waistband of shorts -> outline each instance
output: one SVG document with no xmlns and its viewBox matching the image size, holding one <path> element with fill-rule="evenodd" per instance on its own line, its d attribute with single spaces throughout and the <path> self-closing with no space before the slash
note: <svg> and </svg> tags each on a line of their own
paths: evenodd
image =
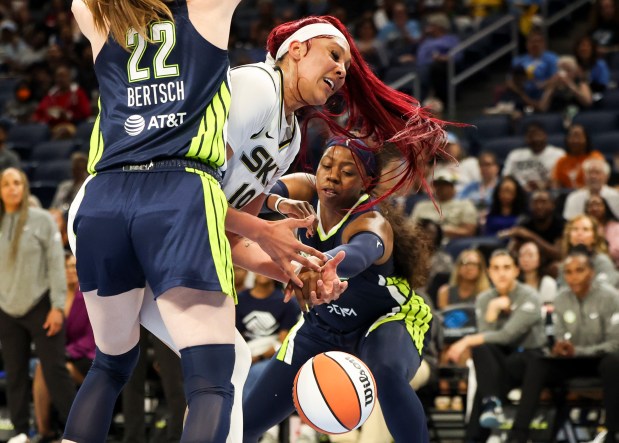
<svg viewBox="0 0 619 443">
<path fill-rule="evenodd" d="M 147 163 L 131 164 L 110 168 L 100 171 L 100 173 L 113 172 L 153 172 L 174 171 L 190 169 L 194 169 L 198 171 L 204 172 L 210 175 L 220 183 L 222 182 L 223 177 L 221 171 L 206 163 L 190 159 L 171 158 L 167 159 L 163 159 L 153 160 Z"/>
</svg>

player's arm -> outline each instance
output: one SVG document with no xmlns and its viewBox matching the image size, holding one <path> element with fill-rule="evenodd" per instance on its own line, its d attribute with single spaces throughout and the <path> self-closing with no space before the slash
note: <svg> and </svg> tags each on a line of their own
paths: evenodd
<svg viewBox="0 0 619 443">
<path fill-rule="evenodd" d="M 90 42 L 92 48 L 93 60 L 96 60 L 96 58 L 106 41 L 108 35 L 109 29 L 97 29 L 95 25 L 92 13 L 84 0 L 73 0 L 71 10 L 74 17 L 82 33 Z"/>
</svg>

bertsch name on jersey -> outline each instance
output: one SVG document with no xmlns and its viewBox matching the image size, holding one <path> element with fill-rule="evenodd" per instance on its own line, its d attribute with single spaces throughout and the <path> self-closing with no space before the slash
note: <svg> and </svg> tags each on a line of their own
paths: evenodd
<svg viewBox="0 0 619 443">
<path fill-rule="evenodd" d="M 184 80 L 171 82 L 132 87 L 127 88 L 127 105 L 130 107 L 138 107 L 156 105 L 170 102 L 185 101 L 185 91 Z"/>
</svg>

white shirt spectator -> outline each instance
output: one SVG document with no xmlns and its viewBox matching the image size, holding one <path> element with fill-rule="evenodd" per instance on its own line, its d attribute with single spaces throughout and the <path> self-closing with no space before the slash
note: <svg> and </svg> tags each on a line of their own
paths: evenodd
<svg viewBox="0 0 619 443">
<path fill-rule="evenodd" d="M 591 195 L 589 189 L 585 188 L 573 191 L 567 196 L 564 207 L 563 216 L 565 220 L 569 220 L 585 212 L 585 205 Z M 619 214 L 619 192 L 613 188 L 605 185 L 601 189 L 600 194 L 608 203 L 610 208 L 614 214 Z"/>
<path fill-rule="evenodd" d="M 503 170 L 503 176 L 511 175 L 524 187 L 529 190 L 544 187 L 550 183 L 551 173 L 559 159 L 565 155 L 565 150 L 548 144 L 541 152 L 535 153 L 528 147 L 513 150 L 506 158 Z M 537 186 L 530 186 L 537 183 Z"/>
</svg>

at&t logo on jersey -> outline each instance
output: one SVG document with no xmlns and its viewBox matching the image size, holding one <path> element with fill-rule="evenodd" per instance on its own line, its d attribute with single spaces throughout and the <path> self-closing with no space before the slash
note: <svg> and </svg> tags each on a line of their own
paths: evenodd
<svg viewBox="0 0 619 443">
<path fill-rule="evenodd" d="M 143 117 L 139 115 L 130 115 L 127 119 L 124 125 L 124 129 L 129 136 L 136 136 L 140 134 L 144 130 L 145 126 L 145 121 Z"/>
<path fill-rule="evenodd" d="M 128 117 L 124 125 L 124 128 L 128 135 L 132 136 L 136 136 L 143 132 L 144 129 L 149 130 L 153 128 L 159 129 L 176 127 L 182 125 L 187 114 L 186 112 L 179 112 L 179 113 L 151 116 L 147 128 L 145 118 L 137 114 Z"/>
</svg>

